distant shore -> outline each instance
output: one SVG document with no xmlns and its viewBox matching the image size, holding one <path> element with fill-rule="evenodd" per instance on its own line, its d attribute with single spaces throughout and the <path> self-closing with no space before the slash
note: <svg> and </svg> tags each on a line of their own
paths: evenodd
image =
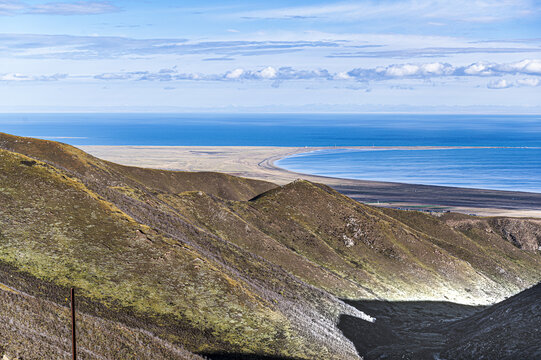
<svg viewBox="0 0 541 360">
<path fill-rule="evenodd" d="M 330 149 L 424 150 L 435 149 L 465 149 L 474 147 L 428 147 L 424 146 L 408 147 L 403 146 L 379 147 L 260 147 L 235 146 L 78 146 L 83 150 L 102 159 L 125 165 L 183 171 L 214 171 L 273 182 L 281 186 L 299 178 L 328 185 L 348 196 L 359 201 L 375 205 L 429 211 L 452 211 L 483 216 L 541 217 L 541 194 L 531 193 L 462 188 L 347 179 L 300 174 L 283 169 L 275 165 L 276 161 L 288 156 L 317 150 Z"/>
</svg>

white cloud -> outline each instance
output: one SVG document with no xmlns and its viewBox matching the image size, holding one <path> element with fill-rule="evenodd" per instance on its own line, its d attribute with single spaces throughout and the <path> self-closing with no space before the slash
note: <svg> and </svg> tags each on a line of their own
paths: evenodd
<svg viewBox="0 0 541 360">
<path fill-rule="evenodd" d="M 104 74 L 99 74 L 94 76 L 95 79 L 104 80 L 125 80 L 130 79 L 133 77 L 131 75 L 127 74 L 107 73 L 102 73 Z"/>
<path fill-rule="evenodd" d="M 454 76 L 492 76 L 515 75 L 541 75 L 541 60 L 535 60 L 528 59 L 517 62 L 511 63 L 488 63 L 478 62 L 464 66 L 456 66 L 445 63 L 439 63 L 413 64 L 409 63 L 403 64 L 395 64 L 384 67 L 378 67 L 374 69 L 367 69 L 359 68 L 351 70 L 348 74 L 352 77 L 368 80 L 381 80 L 387 78 L 424 78 Z"/>
<path fill-rule="evenodd" d="M 199 56 L 208 61 L 241 61 L 236 67 L 242 67 L 247 65 L 258 66 L 253 61 L 241 62 L 249 56 L 253 59 L 258 58 L 260 64 L 274 64 L 277 56 L 294 66 L 304 62 L 302 55 L 310 55 L 319 66 L 329 66 L 341 63 L 351 65 L 354 58 L 373 59 L 382 59 L 381 63 L 387 64 L 390 59 L 410 59 L 443 58 L 451 58 L 468 54 L 486 54 L 524 54 L 521 58 L 538 57 L 540 49 L 531 45 L 501 46 L 473 46 L 465 41 L 443 37 L 400 36 L 360 34 L 294 33 L 288 32 L 284 35 L 237 35 L 235 40 L 225 34 L 227 39 L 192 40 L 179 38 L 164 39 L 158 38 L 139 39 L 126 37 L 14 34 L 0 34 L 0 56 L 19 59 L 23 58 L 44 59 L 81 60 L 125 59 L 129 56 L 149 56 L 190 55 Z M 427 64 L 424 72 L 438 72 L 439 63 Z M 534 71 L 536 63 L 521 65 Z M 479 67 L 490 66 L 490 63 L 476 63 Z M 343 58 L 344 60 L 328 60 L 331 58 Z M 361 60 L 365 63 L 374 63 L 374 61 Z M 477 70 L 472 65 L 472 74 Z"/>
<path fill-rule="evenodd" d="M 454 69 L 451 65 L 447 64 L 439 63 L 428 63 L 430 64 L 425 64 L 421 66 L 421 69 L 424 74 L 429 75 L 447 75 L 453 73 Z"/>
<path fill-rule="evenodd" d="M 243 12 L 234 15 L 249 19 L 320 19 L 330 21 L 353 21 L 363 19 L 373 20 L 378 19 L 406 18 L 427 20 L 432 24 L 442 24 L 433 20 L 449 20 L 484 23 L 502 21 L 500 20 L 523 18 L 536 12 L 535 2 L 527 0 L 486 0 L 482 1 L 462 0 L 447 1 L 443 0 L 409 0 L 388 2 L 368 1 L 346 2 L 323 5 L 289 7 Z"/>
<path fill-rule="evenodd" d="M 483 63 L 481 62 L 472 64 L 464 69 L 464 74 L 479 76 L 491 76 L 499 74 L 518 74 L 541 75 L 541 60 L 533 59 L 526 59 L 521 61 L 510 63 L 504 63 L 500 64 L 494 63 Z"/>
<path fill-rule="evenodd" d="M 508 88 L 513 86 L 513 84 L 504 79 L 499 79 L 490 82 L 487 84 L 487 88 L 492 89 L 503 89 Z"/>
<path fill-rule="evenodd" d="M 490 65 L 483 63 L 475 63 L 468 66 L 464 69 L 464 73 L 469 75 L 480 76 L 486 76 L 493 75 L 493 72 Z"/>
<path fill-rule="evenodd" d="M 378 72 L 385 73 L 385 75 L 392 77 L 405 77 L 415 75 L 419 73 L 420 67 L 416 65 L 408 64 L 402 65 L 393 65 L 386 68 L 382 68 L 375 70 Z"/>
<path fill-rule="evenodd" d="M 339 80 L 348 80 L 353 78 L 346 73 L 348 72 L 338 72 L 338 73 L 334 75 L 334 79 Z"/>
<path fill-rule="evenodd" d="M 243 69 L 238 68 L 234 70 L 229 72 L 225 75 L 227 79 L 238 79 L 243 75 L 244 71 Z"/>
<path fill-rule="evenodd" d="M 6 74 L 0 75 L 0 81 L 27 81 L 32 79 L 28 76 L 21 74 L 13 73 L 11 74 Z"/>
<path fill-rule="evenodd" d="M 11 0 L 4 1 L 0 0 L 0 15 L 36 14 L 57 15 L 92 15 L 109 13 L 121 10 L 109 1 L 85 1 L 63 2 L 52 2 L 41 4 L 31 5 L 21 1 Z"/>
<path fill-rule="evenodd" d="M 130 55 L 141 56 L 180 55 L 195 55 L 219 57 L 270 55 L 290 53 L 313 49 L 323 50 L 337 48 L 337 42 L 321 40 L 316 41 L 294 40 L 221 40 L 191 41 L 187 39 L 139 39 L 124 37 L 102 36 L 41 35 L 27 34 L 0 34 L 0 54 L 15 58 L 36 56 L 40 59 L 47 58 L 80 60 L 85 59 L 97 59 L 120 58 Z"/>
<path fill-rule="evenodd" d="M 523 79 L 520 79 L 516 81 L 517 84 L 521 86 L 526 86 L 535 87 L 540 85 L 541 81 L 537 78 L 527 78 Z"/>
<path fill-rule="evenodd" d="M 373 82 L 406 79 L 421 79 L 425 80 L 466 77 L 485 77 L 489 75 L 495 79 L 486 85 L 490 89 L 500 89 L 515 86 L 538 86 L 541 82 L 541 78 L 535 73 L 538 60 L 526 60 L 512 63 L 476 63 L 458 66 L 442 62 L 393 64 L 374 68 L 356 68 L 349 71 L 340 71 L 332 72 L 327 69 L 298 69 L 291 67 L 284 67 L 276 68 L 271 66 L 257 69 L 236 68 L 223 72 L 209 72 L 203 73 L 187 72 L 183 73 L 179 72 L 176 66 L 155 71 L 135 71 L 111 72 L 88 75 L 77 74 L 70 76 L 83 81 L 93 80 L 118 81 L 183 81 L 187 80 L 198 81 L 234 81 L 238 80 L 255 81 L 271 80 L 276 81 L 306 80 L 317 81 L 346 81 Z M 66 74 L 42 75 L 37 76 L 12 73 L 0 75 L 0 81 L 53 81 L 68 78 Z M 509 80 L 502 78 L 512 76 L 518 80 Z M 521 79 L 516 78 L 521 75 L 529 75 Z"/>
<path fill-rule="evenodd" d="M 24 5 L 18 1 L 14 1 L 4 0 L 5 1 L 0 1 L 0 15 L 9 15 L 19 11 L 24 8 Z"/>
<path fill-rule="evenodd" d="M 258 72 L 259 76 L 264 79 L 272 79 L 276 77 L 277 73 L 276 69 L 270 66 Z"/>
<path fill-rule="evenodd" d="M 7 74 L 0 74 L 0 81 L 16 82 L 29 81 L 56 81 L 64 79 L 68 77 L 68 74 L 39 75 L 29 75 L 17 73 L 9 73 Z"/>
<path fill-rule="evenodd" d="M 541 75 L 541 60 L 535 60 L 528 59 L 513 63 L 505 64 L 500 67 L 501 71 L 513 72 L 519 73 L 530 74 Z"/>
<path fill-rule="evenodd" d="M 428 63 L 426 64 L 403 64 L 391 65 L 387 67 L 380 67 L 375 69 L 375 72 L 382 76 L 391 77 L 395 77 L 399 78 L 404 77 L 433 76 L 438 76 L 449 75 L 456 71 L 454 67 L 448 64 L 442 63 Z"/>
</svg>

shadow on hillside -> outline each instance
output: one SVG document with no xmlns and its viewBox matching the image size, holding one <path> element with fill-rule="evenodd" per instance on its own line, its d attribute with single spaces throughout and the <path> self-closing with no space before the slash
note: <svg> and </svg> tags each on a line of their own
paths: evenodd
<svg viewBox="0 0 541 360">
<path fill-rule="evenodd" d="M 260 355 L 246 354 L 224 353 L 200 353 L 199 355 L 211 360 L 297 360 L 293 358 L 277 357 Z"/>
<path fill-rule="evenodd" d="M 410 302 L 364 301 L 357 301 L 343 300 L 349 304 L 377 319 L 374 324 L 349 315 L 340 315 L 338 327 L 345 336 L 353 342 L 359 354 L 368 360 L 380 358 L 391 359 L 434 359 L 434 355 L 444 348 L 447 341 L 446 324 L 469 316 L 486 308 L 482 306 L 470 306 L 447 302 L 415 301 Z"/>
</svg>

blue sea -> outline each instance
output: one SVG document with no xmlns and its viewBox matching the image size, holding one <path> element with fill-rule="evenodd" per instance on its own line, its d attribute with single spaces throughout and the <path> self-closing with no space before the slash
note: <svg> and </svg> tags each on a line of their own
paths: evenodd
<svg viewBox="0 0 541 360">
<path fill-rule="evenodd" d="M 0 131 L 22 136 L 29 136 L 55 140 L 75 145 L 150 145 L 257 146 L 338 146 L 440 146 L 509 147 L 494 149 L 398 150 L 365 151 L 336 149 L 313 152 L 280 160 L 277 165 L 297 172 L 338 177 L 493 189 L 541 192 L 541 115 L 456 115 L 370 114 L 355 115 L 339 114 L 128 114 L 0 114 Z"/>
<path fill-rule="evenodd" d="M 345 178 L 397 182 L 415 184 L 438 185 L 503 190 L 541 192 L 541 148 L 497 148 L 493 149 L 384 150 L 322 150 L 294 156 L 278 161 L 276 165 L 292 171 L 317 175 Z"/>
</svg>

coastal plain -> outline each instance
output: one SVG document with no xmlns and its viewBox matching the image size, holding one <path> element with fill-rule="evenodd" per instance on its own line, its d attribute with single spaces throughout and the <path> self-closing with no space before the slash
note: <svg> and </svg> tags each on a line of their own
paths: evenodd
<svg viewBox="0 0 541 360">
<path fill-rule="evenodd" d="M 438 212 L 449 211 L 482 216 L 500 216 L 541 218 L 541 194 L 535 193 L 463 188 L 443 186 L 424 185 L 335 178 L 296 173 L 278 167 L 275 162 L 287 156 L 325 149 L 336 149 L 337 147 L 284 147 L 250 146 L 77 146 L 81 149 L 101 159 L 129 166 L 181 171 L 215 171 L 248 178 L 268 181 L 281 185 L 300 179 L 325 184 L 358 201 L 377 206 Z M 424 146 L 408 147 L 338 147 L 341 148 L 371 150 L 399 150 L 462 149 L 470 147 L 428 147 Z"/>
</svg>

